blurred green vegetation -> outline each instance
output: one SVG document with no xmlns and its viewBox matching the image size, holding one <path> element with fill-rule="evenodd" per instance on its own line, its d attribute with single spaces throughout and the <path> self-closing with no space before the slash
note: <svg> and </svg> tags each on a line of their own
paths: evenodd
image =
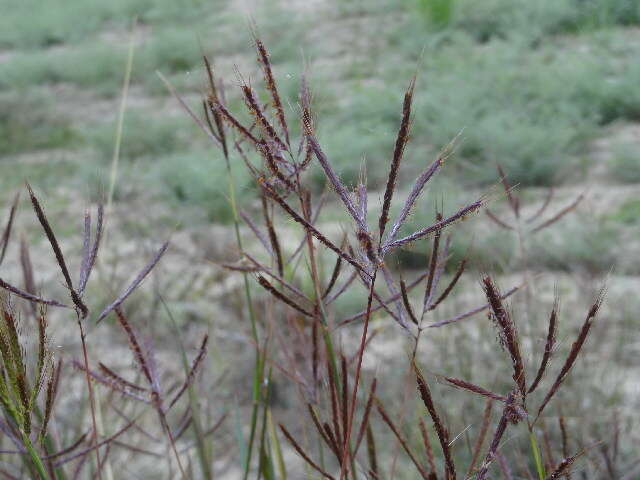
<svg viewBox="0 0 640 480">
<path fill-rule="evenodd" d="M 402 95 L 414 71 L 418 73 L 411 141 L 400 180 L 405 184 L 462 130 L 456 156 L 451 159 L 438 200 L 456 199 L 461 188 L 486 188 L 496 182 L 494 164 L 501 163 L 517 188 L 584 182 L 591 166 L 590 144 L 604 133 L 603 126 L 640 121 L 640 29 L 640 3 L 633 0 L 490 0 L 480 3 L 469 0 L 342 0 L 332 0 L 305 7 L 281 0 L 248 3 L 244 11 L 232 2 L 191 0 L 118 0 L 111 2 L 60 0 L 47 2 L 0 0 L 0 156 L 53 149 L 73 152 L 84 159 L 73 171 L 76 184 L 105 187 L 112 155 L 117 111 L 132 23 L 135 19 L 135 50 L 129 108 L 126 113 L 121 153 L 122 170 L 116 194 L 141 189 L 182 208 L 205 212 L 203 220 L 229 221 L 223 181 L 223 160 L 177 106 L 155 74 L 156 69 L 166 75 L 196 111 L 205 82 L 200 60 L 203 52 L 214 59 L 218 73 L 229 81 L 224 92 L 233 110 L 243 110 L 235 86 L 234 65 L 259 89 L 262 78 L 256 73 L 249 26 L 253 18 L 269 50 L 283 99 L 292 120 L 297 114 L 297 93 L 305 61 L 314 97 L 320 141 L 346 182 L 353 185 L 365 160 L 370 189 L 382 187 L 400 118 Z M 607 167 L 614 182 L 639 183 L 640 161 L 634 143 L 617 147 Z M 500 249 L 492 240 L 497 264 L 510 255 L 511 243 Z M 318 168 L 311 174 L 319 191 L 325 181 Z M 48 182 L 63 175 L 52 168 Z M 27 164 L 21 174 L 30 175 Z M 57 96 L 60 87 L 68 93 Z"/>
</svg>

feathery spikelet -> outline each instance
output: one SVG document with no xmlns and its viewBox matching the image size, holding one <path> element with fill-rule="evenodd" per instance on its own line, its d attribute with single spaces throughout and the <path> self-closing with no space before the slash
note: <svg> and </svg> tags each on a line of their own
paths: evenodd
<svg viewBox="0 0 640 480">
<path fill-rule="evenodd" d="M 489 276 L 485 276 L 482 280 L 484 291 L 491 307 L 493 313 L 493 317 L 501 330 L 501 338 L 510 354 L 513 366 L 514 372 L 513 378 L 523 398 L 527 391 L 526 387 L 525 370 L 524 363 L 520 351 L 519 341 L 516 327 L 508 311 L 504 306 L 501 299 L 501 294 Z"/>
<path fill-rule="evenodd" d="M 296 451 L 310 466 L 324 477 L 330 480 L 334 480 L 334 477 L 329 474 L 314 462 L 301 447 L 299 443 L 295 439 L 282 424 L 278 424 L 281 430 L 285 437 L 291 445 Z"/>
<path fill-rule="evenodd" d="M 170 403 L 168 409 L 171 409 L 173 405 L 177 402 L 190 385 L 192 385 L 195 379 L 196 375 L 201 367 L 207 352 L 208 339 L 208 335 L 204 335 L 203 339 L 199 348 L 198 353 L 193 362 L 185 380 L 183 384 L 174 397 Z"/>
<path fill-rule="evenodd" d="M 559 307 L 559 300 L 556 292 L 554 303 L 551 314 L 550 313 L 548 332 L 543 355 L 539 369 L 535 378 L 528 391 L 529 394 L 535 390 L 543 376 L 545 372 L 555 346 L 557 327 L 557 318 Z"/>
<path fill-rule="evenodd" d="M 579 333 L 577 338 L 572 345 L 569 353 L 558 375 L 550 388 L 538 410 L 538 418 L 546 406 L 558 389 L 568 374 L 576 360 L 585 342 L 590 330 L 604 299 L 606 291 L 603 287 L 594 303 L 589 310 L 586 318 Z"/>
<path fill-rule="evenodd" d="M 447 382 L 456 387 L 462 389 L 472 392 L 485 397 L 489 399 L 504 402 L 506 403 L 507 397 L 495 393 L 472 383 L 460 379 L 449 377 L 443 377 Z"/>
<path fill-rule="evenodd" d="M 289 134 L 283 107 L 280 98 L 272 71 L 269 55 L 262 41 L 257 37 L 256 32 L 253 32 L 255 45 L 258 53 L 258 60 L 262 68 L 265 84 L 271 96 L 278 121 L 280 125 L 281 129 L 284 134 L 286 143 L 289 147 L 290 143 Z"/>
<path fill-rule="evenodd" d="M 300 313 L 308 317 L 314 318 L 313 313 L 305 309 L 294 301 L 288 297 L 283 294 L 278 290 L 267 280 L 262 275 L 258 275 L 257 278 L 259 284 L 272 295 L 276 298 Z"/>
<path fill-rule="evenodd" d="M 97 324 L 109 315 L 110 312 L 115 310 L 117 311 L 124 302 L 135 290 L 158 263 L 166 251 L 170 243 L 167 240 L 162 246 L 147 265 L 142 269 L 132 282 L 120 295 L 114 302 L 109 305 L 101 312 L 96 321 Z"/>
<path fill-rule="evenodd" d="M 433 401 L 430 390 L 424 378 L 417 365 L 413 364 L 413 369 L 416 375 L 418 391 L 422 400 L 434 423 L 434 427 L 436 431 L 445 459 L 445 476 L 446 480 L 456 479 L 456 472 L 452 454 L 450 447 L 449 433 L 443 422 L 438 414 Z"/>
<path fill-rule="evenodd" d="M 456 272 L 451 280 L 447 286 L 436 300 L 429 305 L 429 310 L 433 310 L 437 308 L 449 295 L 453 289 L 464 272 L 467 260 L 463 259 L 460 263 Z"/>
<path fill-rule="evenodd" d="M 385 190 L 381 214 L 378 221 L 379 233 L 379 238 L 382 239 L 386 225 L 389 219 L 388 215 L 402 158 L 405 147 L 409 139 L 409 133 L 411 117 L 411 104 L 416 80 L 414 76 L 411 80 L 404 98 L 402 118 L 400 127 L 397 136 Z"/>
<path fill-rule="evenodd" d="M 5 258 L 5 256 L 9 242 L 13 224 L 19 201 L 20 197 L 19 191 L 15 196 L 11 207 L 9 217 L 2 236 L 0 240 L 0 266 Z"/>
<path fill-rule="evenodd" d="M 403 245 L 410 243 L 437 232 L 457 222 L 465 219 L 470 214 L 478 211 L 484 204 L 484 199 L 480 199 L 462 208 L 452 215 L 442 220 L 415 232 L 403 238 L 385 243 L 383 246 L 383 252 L 387 252 Z"/>
<path fill-rule="evenodd" d="M 88 315 L 88 309 L 81 299 L 74 287 L 61 249 L 53 231 L 41 206 L 30 185 L 26 184 L 29 193 L 33 208 L 54 252 L 57 261 L 71 295 L 73 302 L 82 315 L 82 319 Z"/>
<path fill-rule="evenodd" d="M 56 366 L 52 370 L 49 376 L 49 379 L 47 383 L 44 415 L 41 428 L 40 439 L 42 442 L 46 436 L 48 427 L 52 414 L 60 380 L 60 376 L 62 365 L 62 360 L 59 360 Z"/>
<path fill-rule="evenodd" d="M 399 230 L 410 214 L 417 200 L 420 196 L 426 185 L 439 170 L 443 166 L 445 161 L 450 157 L 453 152 L 455 143 L 458 137 L 455 137 L 453 141 L 443 148 L 434 162 L 433 162 L 419 175 L 410 192 L 397 219 L 395 220 L 387 239 L 387 243 L 394 241 Z"/>
<path fill-rule="evenodd" d="M 402 298 L 405 308 L 412 322 L 416 325 L 418 325 L 418 321 L 412 308 L 408 296 L 407 289 L 405 281 L 401 278 L 400 283 Z"/>
</svg>

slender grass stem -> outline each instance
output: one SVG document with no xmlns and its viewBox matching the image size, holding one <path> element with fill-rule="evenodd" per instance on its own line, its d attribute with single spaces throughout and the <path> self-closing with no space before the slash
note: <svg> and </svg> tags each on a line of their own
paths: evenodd
<svg viewBox="0 0 640 480">
<path fill-rule="evenodd" d="M 24 445 L 39 476 L 43 480 L 49 480 L 49 476 L 44 466 L 29 437 L 25 432 L 22 432 L 22 441 Z"/>
<path fill-rule="evenodd" d="M 542 460 L 536 437 L 534 431 L 530 429 L 530 435 L 529 433 L 531 447 L 534 459 L 539 480 L 545 480 L 546 476 L 545 469 Z"/>
</svg>

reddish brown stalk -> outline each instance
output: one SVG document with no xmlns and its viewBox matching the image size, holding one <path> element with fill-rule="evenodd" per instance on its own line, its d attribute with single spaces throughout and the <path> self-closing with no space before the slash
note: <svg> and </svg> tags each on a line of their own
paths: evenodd
<svg viewBox="0 0 640 480">
<path fill-rule="evenodd" d="M 563 365 L 560 372 L 544 399 L 538 410 L 537 417 L 539 417 L 546 406 L 558 389 L 560 385 L 565 379 L 576 360 L 585 342 L 594 320 L 602 304 L 606 290 L 603 288 L 600 292 L 596 300 L 590 309 L 576 340 L 572 345 L 570 352 Z"/>
<path fill-rule="evenodd" d="M 345 467 L 349 462 L 350 447 L 349 443 L 354 419 L 357 400 L 357 396 L 361 373 L 363 356 L 367 338 L 369 324 L 371 316 L 371 310 L 377 274 L 377 267 L 373 273 L 367 301 L 367 311 L 364 322 L 357 359 L 353 390 L 351 398 L 351 405 L 348 417 L 347 428 L 344 439 L 344 458 L 342 466 L 341 477 L 347 474 Z M 348 404 L 343 408 L 348 409 Z"/>
<path fill-rule="evenodd" d="M 347 189 L 334 171 L 333 168 L 318 143 L 314 136 L 308 134 L 307 141 L 313 152 L 324 171 L 327 178 L 345 206 L 349 214 L 353 219 L 361 230 L 366 232 L 368 229 L 360 215 L 360 213 L 353 201 Z"/>
<path fill-rule="evenodd" d="M 508 419 L 511 414 L 511 408 L 512 396 L 503 409 L 503 413 L 496 429 L 488 452 L 476 476 L 476 480 L 485 480 L 489 467 L 494 459 L 501 440 L 506 430 L 508 423 Z"/>
<path fill-rule="evenodd" d="M 239 215 L 244 221 L 269 254 L 273 255 L 274 253 L 269 241 L 267 239 L 262 231 L 260 231 L 248 214 L 242 210 L 239 210 Z"/>
<path fill-rule="evenodd" d="M 451 292 L 464 272 L 467 260 L 465 259 L 460 262 L 460 263 L 456 272 L 450 282 L 437 299 L 429 305 L 429 311 L 433 310 L 439 306 L 448 296 Z"/>
<path fill-rule="evenodd" d="M 383 420 L 395 435 L 398 441 L 411 460 L 421 476 L 424 480 L 428 480 L 429 476 L 422 465 L 417 458 L 406 440 L 401 433 L 398 428 L 393 422 L 378 400 L 376 404 L 377 409 Z"/>
<path fill-rule="evenodd" d="M 509 204 L 515 215 L 518 219 L 520 213 L 520 209 L 519 200 L 513 193 L 513 189 L 509 183 L 508 183 L 506 175 L 500 164 L 497 164 L 497 168 L 500 178 L 502 184 L 508 199 Z"/>
<path fill-rule="evenodd" d="M 279 424 L 280 429 L 288 441 L 296 451 L 310 466 L 324 477 L 331 480 L 334 480 L 334 478 L 314 462 L 305 452 L 294 438 L 286 429 L 282 424 Z"/>
<path fill-rule="evenodd" d="M 196 124 L 207 136 L 216 146 L 220 146 L 220 141 L 193 111 L 187 104 L 184 100 L 176 91 L 167 79 L 158 71 L 155 71 L 170 93 L 178 102 L 182 108 L 192 119 Z"/>
<path fill-rule="evenodd" d="M 393 155 L 386 186 L 381 214 L 378 221 L 379 233 L 378 237 L 382 240 L 386 225 L 389 219 L 388 215 L 396 183 L 398 173 L 404 150 L 409 138 L 409 132 L 411 120 L 411 106 L 415 83 L 415 75 L 411 80 L 404 97 L 402 118 L 399 130 L 396 139 Z"/>
<path fill-rule="evenodd" d="M 110 377 L 100 375 L 96 372 L 89 370 L 88 373 L 90 379 L 112 390 L 113 391 L 128 397 L 140 402 L 149 404 L 151 403 L 150 399 L 125 387 L 125 385 L 114 380 Z M 87 371 L 83 364 L 74 360 L 73 363 L 74 367 L 87 374 Z"/>
<path fill-rule="evenodd" d="M 322 425 L 312 405 L 307 403 L 307 408 L 316 429 L 329 448 L 330 448 L 338 460 L 342 459 L 338 450 L 337 444 L 335 442 L 329 425 L 325 423 L 326 429 Z"/>
<path fill-rule="evenodd" d="M 70 308 L 70 307 L 55 300 L 51 300 L 45 299 L 35 295 L 33 295 L 9 284 L 1 279 L 0 280 L 0 287 L 11 292 L 16 295 L 29 301 L 51 306 L 66 308 Z"/>
<path fill-rule="evenodd" d="M 557 320 L 559 300 L 556 292 L 553 309 L 550 315 L 548 331 L 544 353 L 536 376 L 528 391 L 529 394 L 535 390 L 543 376 L 545 372 L 555 346 L 557 327 Z"/>
<path fill-rule="evenodd" d="M 73 451 L 81 445 L 86 438 L 89 433 L 89 430 L 83 434 L 69 446 L 55 453 L 47 455 L 47 456 L 43 458 L 48 459 L 46 460 L 57 458 Z"/>
<path fill-rule="evenodd" d="M 260 285 L 272 295 L 295 310 L 304 315 L 313 318 L 314 316 L 313 312 L 307 310 L 288 297 L 283 294 L 272 285 L 268 280 L 262 276 L 258 274 L 257 279 Z"/>
<path fill-rule="evenodd" d="M 269 58 L 269 55 L 262 41 L 258 38 L 254 31 L 254 40 L 258 54 L 258 60 L 261 65 L 266 86 L 271 96 L 276 114 L 276 117 L 284 134 L 287 145 L 290 145 L 289 133 L 283 108 L 273 75 Z"/>
<path fill-rule="evenodd" d="M 95 401 L 93 387 L 90 380 L 88 356 L 86 345 L 86 337 L 81 319 L 78 317 L 77 325 L 78 324 L 81 340 L 82 350 L 84 363 L 85 375 L 89 396 L 92 425 L 93 429 L 92 440 L 93 446 L 95 449 L 96 464 L 100 466 L 101 462 L 98 440 L 98 434 L 95 410 Z M 99 469 L 98 472 L 99 477 L 101 480 L 101 474 Z"/>
<path fill-rule="evenodd" d="M 491 220 L 497 225 L 502 228 L 508 230 L 514 230 L 514 228 L 510 225 L 503 221 L 487 208 L 485 208 L 485 213 L 488 217 Z"/>
<path fill-rule="evenodd" d="M 320 320 L 317 316 L 312 325 L 312 367 L 313 385 L 314 393 L 315 395 L 315 390 L 318 383 L 319 351 L 318 346 L 318 331 Z"/>
<path fill-rule="evenodd" d="M 526 396 L 526 383 L 524 362 L 521 355 L 519 341 L 516 327 L 508 311 L 502 303 L 500 292 L 489 276 L 485 276 L 482 281 L 484 290 L 492 310 L 494 319 L 501 330 L 501 337 L 511 357 L 514 372 L 513 378 L 522 396 Z"/>
<path fill-rule="evenodd" d="M 120 295 L 116 300 L 104 309 L 98 317 L 96 323 L 101 322 L 111 311 L 119 309 L 123 303 L 134 291 L 142 282 L 160 260 L 166 251 L 170 242 L 166 241 L 154 256 L 150 262 L 144 267 L 132 282 Z"/>
<path fill-rule="evenodd" d="M 99 369 L 105 376 L 110 378 L 113 382 L 120 385 L 124 389 L 131 389 L 140 392 L 149 392 L 146 388 L 141 387 L 125 379 L 109 368 L 101 362 L 99 362 Z"/>
<path fill-rule="evenodd" d="M 330 447 L 335 454 L 338 462 L 342 462 L 342 456 L 340 452 L 340 447 L 339 443 L 334 434 L 328 422 L 325 422 L 322 427 L 325 434 L 328 440 Z"/>
<path fill-rule="evenodd" d="M 373 404 L 375 398 L 375 394 L 377 385 L 377 380 L 375 377 L 371 384 L 367 402 L 365 408 L 362 418 L 360 429 L 357 437 L 353 454 L 354 456 L 357 455 L 360 445 L 368 427 L 369 427 L 369 422 L 370 414 Z"/>
<path fill-rule="evenodd" d="M 430 471 L 430 476 L 437 476 L 437 473 L 433 451 L 429 437 L 424 420 L 421 416 L 419 419 L 419 427 L 423 444 L 425 448 L 425 454 Z"/>
<path fill-rule="evenodd" d="M 490 425 L 493 402 L 491 399 L 487 399 L 482 419 L 482 423 L 478 435 L 474 444 L 471 462 L 470 462 L 466 477 L 470 477 L 480 456 L 480 453 Z"/>
<path fill-rule="evenodd" d="M 293 293 L 306 301 L 312 302 L 301 290 L 294 285 L 287 281 L 282 277 L 272 272 L 272 270 L 258 262 L 253 256 L 245 252 L 244 255 L 256 268 L 245 268 L 244 271 L 261 272 L 270 277 L 274 279 Z"/>
<path fill-rule="evenodd" d="M 332 303 L 342 295 L 358 277 L 358 271 L 354 269 L 349 276 L 337 290 L 325 300 L 325 305 L 328 305 Z M 342 326 L 341 322 L 338 326 Z"/>
<path fill-rule="evenodd" d="M 243 137 L 250 141 L 252 144 L 257 145 L 259 141 L 251 132 L 251 131 L 244 126 L 227 110 L 225 106 L 218 102 L 210 105 L 213 110 L 220 113 L 221 117 Z"/>
<path fill-rule="evenodd" d="M 454 323 L 464 320 L 470 317 L 490 308 L 490 304 L 486 304 L 458 315 L 457 316 L 428 325 L 429 328 L 435 328 Z M 521 288 L 519 285 L 502 294 L 500 298 L 503 300 L 509 297 Z"/>
<path fill-rule="evenodd" d="M 439 231 L 457 222 L 465 219 L 470 214 L 475 212 L 481 208 L 484 203 L 484 199 L 480 199 L 466 206 L 447 218 L 435 223 L 408 236 L 394 241 L 385 243 L 383 247 L 383 251 L 386 252 L 434 233 Z"/>
<path fill-rule="evenodd" d="M 417 386 L 422 400 L 430 415 L 434 423 L 434 427 L 436 431 L 445 459 L 445 476 L 446 480 L 455 480 L 456 476 L 456 471 L 450 446 L 449 435 L 448 431 L 438 414 L 429 389 L 425 379 L 415 363 L 412 365 L 416 376 Z"/>
<path fill-rule="evenodd" d="M 81 314 L 82 318 L 86 317 L 88 310 L 86 306 L 82 301 L 75 289 L 60 247 L 53 231 L 39 202 L 29 184 L 26 184 L 30 196 L 33 208 L 54 252 L 57 261 L 71 295 L 73 302 Z"/>
<path fill-rule="evenodd" d="M 120 308 L 116 308 L 115 311 L 118 322 L 124 331 L 128 339 L 131 351 L 133 354 L 136 364 L 151 386 L 154 383 L 150 366 L 133 328 Z"/>
<path fill-rule="evenodd" d="M 2 238 L 0 241 L 0 265 L 1 265 L 5 257 L 6 252 L 9 242 L 13 224 L 19 201 L 20 197 L 19 191 L 15 196 L 11 207 L 8 221 L 3 232 Z"/>
<path fill-rule="evenodd" d="M 547 192 L 547 196 L 546 196 L 544 201 L 540 208 L 529 218 L 527 219 L 527 223 L 531 223 L 541 216 L 546 210 L 550 203 L 553 197 L 554 191 L 553 187 L 549 187 Z"/>
<path fill-rule="evenodd" d="M 385 308 L 385 305 L 398 300 L 401 296 L 401 292 L 396 294 L 392 295 L 386 299 L 382 300 L 378 296 L 374 296 L 375 299 L 381 303 L 371 309 L 371 313 L 374 313 L 379 310 Z M 343 326 L 365 317 L 367 312 L 368 311 L 364 310 L 360 312 L 350 316 L 340 322 L 338 326 Z M 427 274 L 426 272 L 418 277 L 413 281 L 406 286 L 407 292 L 409 292 L 423 281 L 426 278 Z"/>
<path fill-rule="evenodd" d="M 454 386 L 471 392 L 485 397 L 489 399 L 504 402 L 506 403 L 507 397 L 495 393 L 484 388 L 469 382 L 460 379 L 449 377 L 443 377 L 447 382 Z"/>
<path fill-rule="evenodd" d="M 303 218 L 288 205 L 285 200 L 261 179 L 260 183 L 270 197 L 274 199 L 291 217 L 295 221 L 304 227 L 307 232 L 313 236 L 328 248 L 336 253 L 353 266 L 359 271 L 368 276 L 369 274 L 363 270 L 363 267 L 350 256 L 339 249 L 336 245 L 331 242 L 311 224 Z"/>
<path fill-rule="evenodd" d="M 541 224 L 535 227 L 531 231 L 531 233 L 535 233 L 555 223 L 568 213 L 577 207 L 580 202 L 584 199 L 584 194 L 580 194 L 571 204 L 564 208 L 554 215 L 549 219 L 545 221 Z"/>
<path fill-rule="evenodd" d="M 55 463 L 54 462 L 54 467 L 59 467 L 69 462 L 85 455 L 89 453 L 94 450 L 97 450 L 101 447 L 110 443 L 117 438 L 126 432 L 135 422 L 130 422 L 123 427 L 115 433 L 109 437 L 92 446 L 74 454 Z"/>
</svg>

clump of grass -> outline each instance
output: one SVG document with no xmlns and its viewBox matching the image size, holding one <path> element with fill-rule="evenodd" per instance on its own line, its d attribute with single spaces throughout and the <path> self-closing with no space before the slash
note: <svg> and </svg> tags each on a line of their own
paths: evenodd
<svg viewBox="0 0 640 480">
<path fill-rule="evenodd" d="M 36 150 L 63 148 L 73 144 L 77 138 L 77 134 L 71 124 L 70 120 L 55 113 L 49 100 L 43 96 L 37 95 L 27 97 L 5 93 L 0 96 L 0 154 L 7 155 Z"/>
<path fill-rule="evenodd" d="M 640 157 L 637 152 L 636 148 L 632 145 L 621 145 L 614 148 L 613 157 L 608 163 L 611 176 L 615 179 L 623 183 L 640 183 Z"/>
</svg>

